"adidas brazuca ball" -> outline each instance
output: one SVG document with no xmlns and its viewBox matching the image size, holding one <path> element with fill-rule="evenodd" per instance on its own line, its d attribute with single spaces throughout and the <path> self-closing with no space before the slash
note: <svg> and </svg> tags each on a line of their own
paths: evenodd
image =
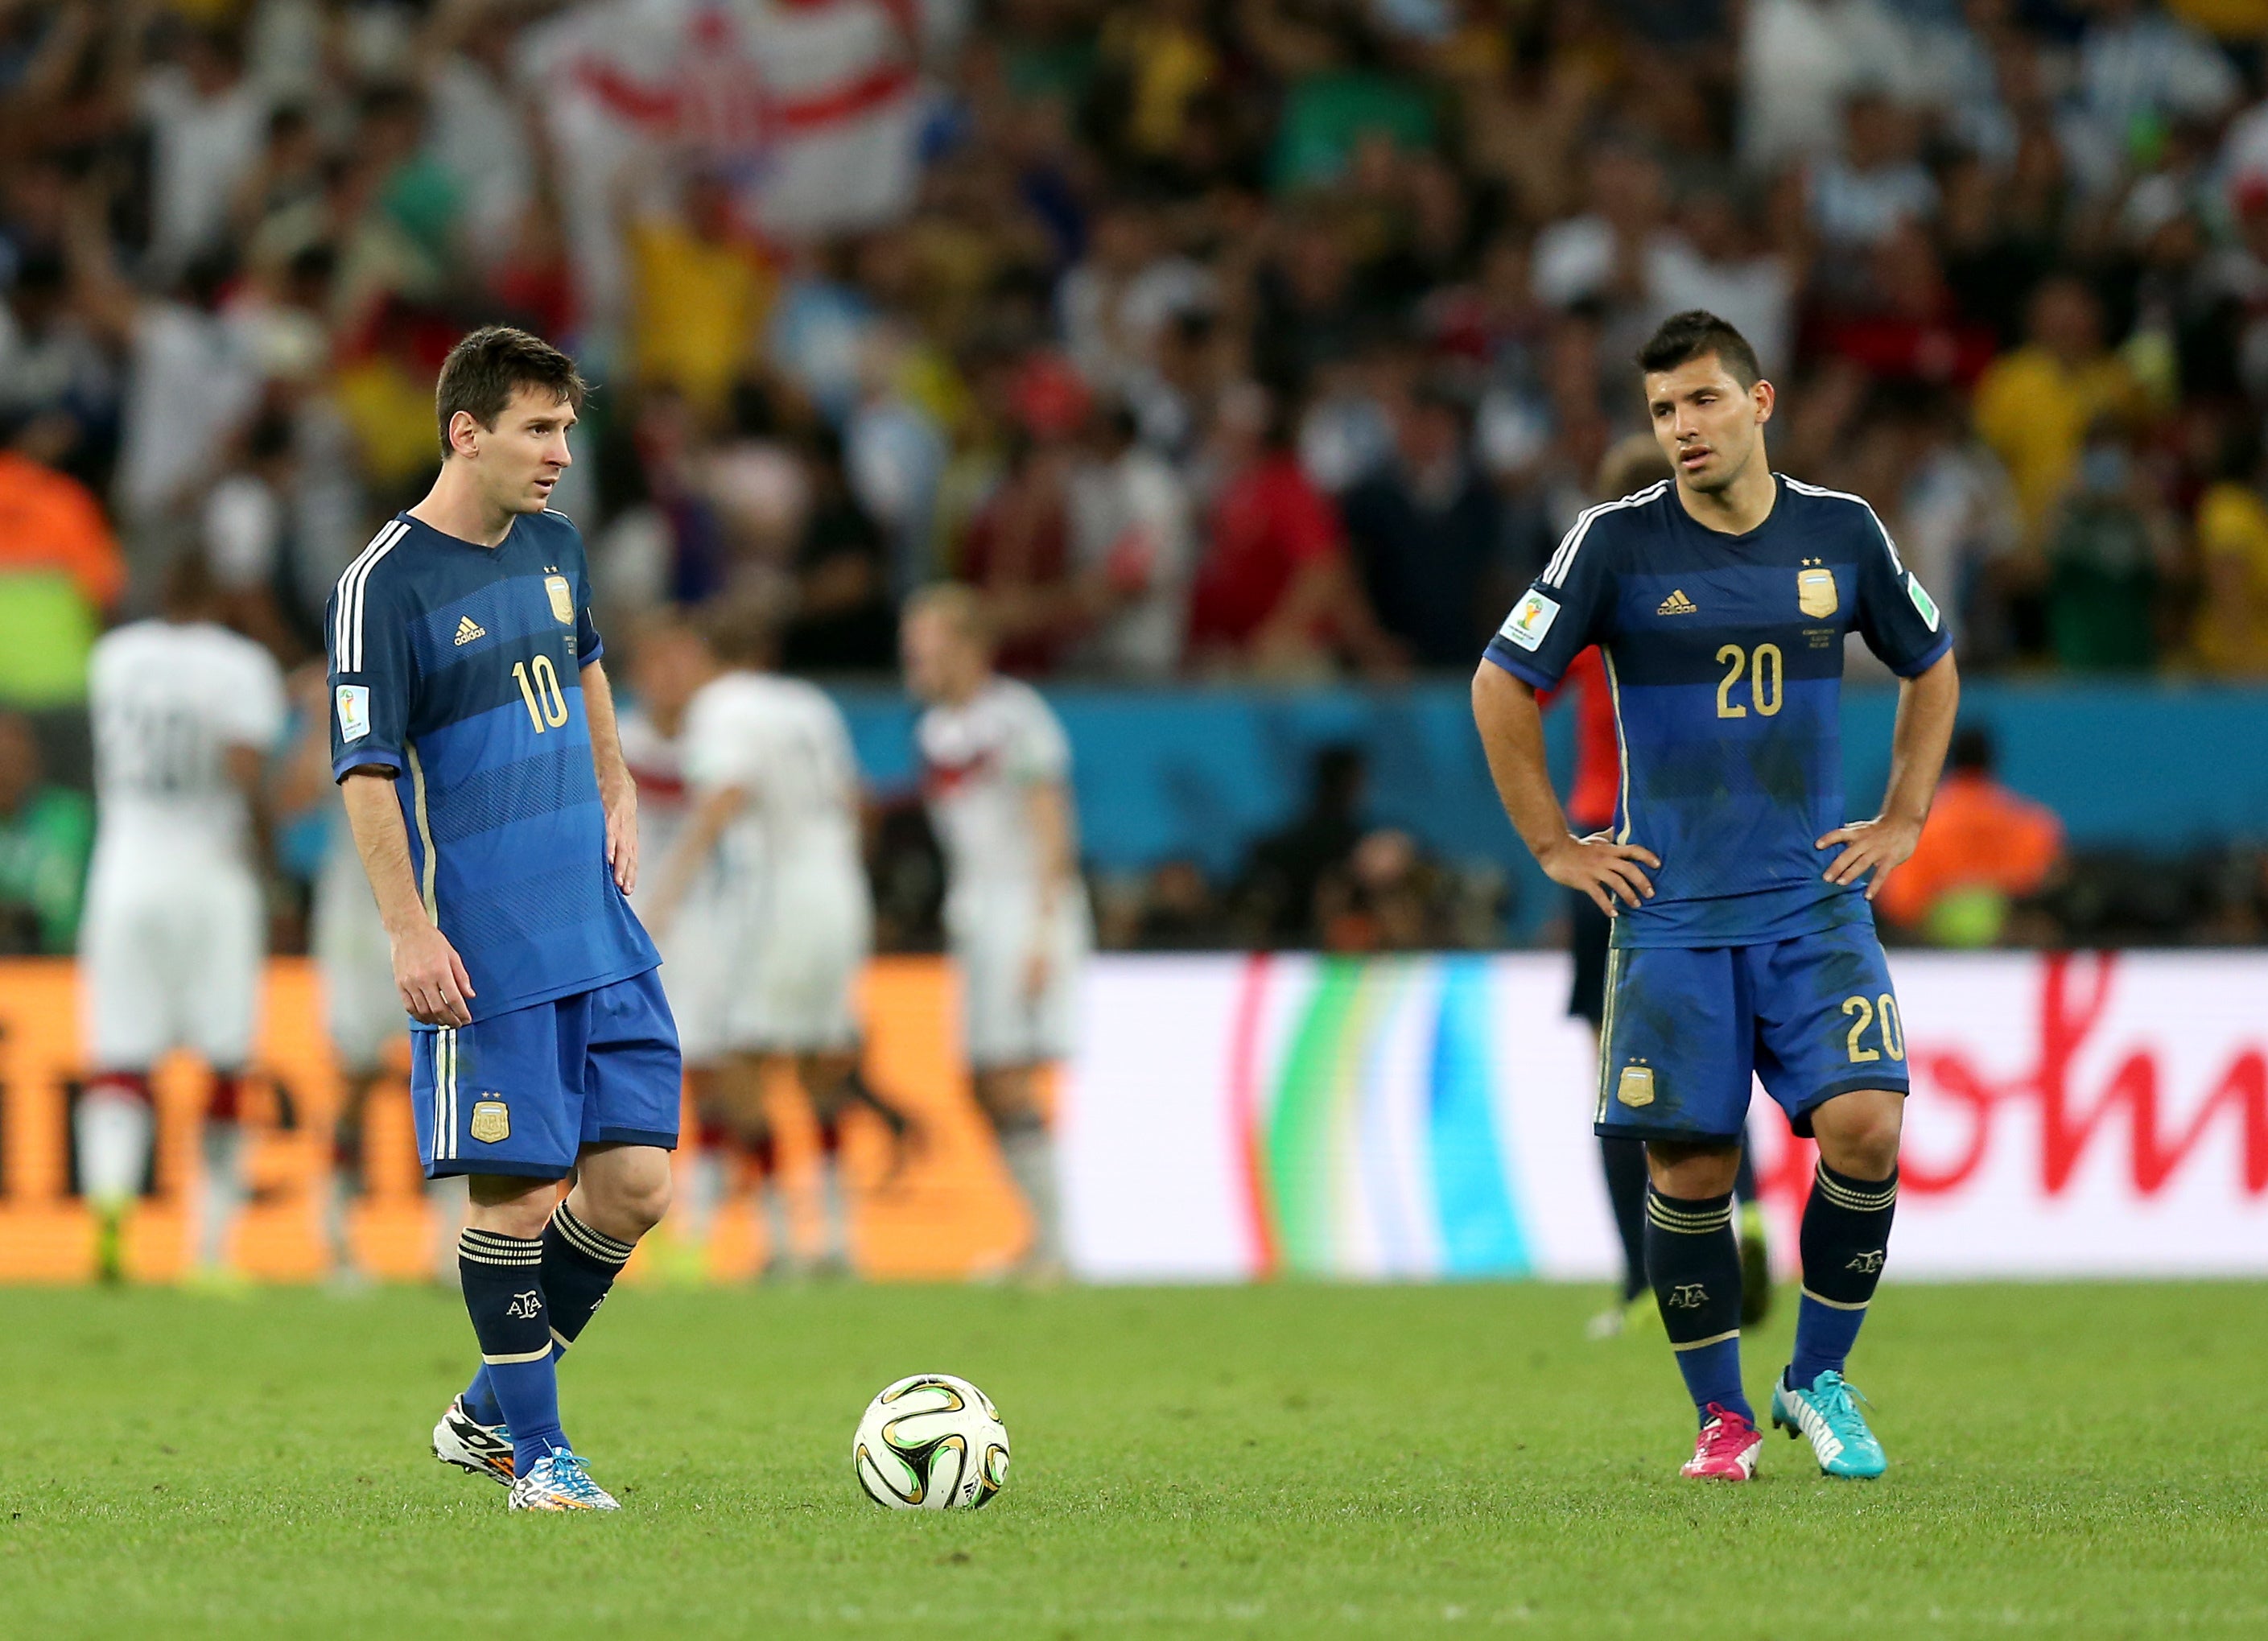
<svg viewBox="0 0 2268 1641">
<path fill-rule="evenodd" d="M 965 1380 L 941 1374 L 918 1374 L 898 1380 L 881 1392 L 868 1407 L 854 1436 L 854 1471 L 860 1486 L 877 1503 L 897 1509 L 980 1508 L 990 1502 L 1005 1483 L 1010 1457 L 1008 1435 L 991 1402 Z"/>
</svg>

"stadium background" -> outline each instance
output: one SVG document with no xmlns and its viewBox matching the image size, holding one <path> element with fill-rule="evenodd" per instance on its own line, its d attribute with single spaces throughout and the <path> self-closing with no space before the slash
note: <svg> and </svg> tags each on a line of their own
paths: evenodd
<svg viewBox="0 0 2268 1641">
<path fill-rule="evenodd" d="M 1329 959 L 1106 958 L 1090 986 L 1088 1049 L 1065 1084 L 1074 1252 L 1094 1275 L 1600 1273 L 1605 1225 L 1578 1142 L 1587 1075 L 1557 1013 L 1560 907 L 1497 816 L 1464 711 L 1462 674 L 1636 412 L 1624 359 L 1662 313 L 1705 304 L 1747 327 L 1785 392 L 1775 465 L 1870 496 L 1957 626 L 1971 723 L 1993 732 L 2005 789 L 2056 813 L 2064 846 L 2051 874 L 1893 932 L 1915 1025 L 1917 1162 L 1945 1170 L 1982 1144 L 1966 1182 L 1901 1220 L 1906 1271 L 2211 1269 L 2261 1255 L 2268 1134 L 2259 946 L 2268 916 L 2268 504 L 2259 476 L 2268 367 L 2268 114 L 2257 5 L 1765 0 L 1742 7 L 1322 0 L 1008 4 L 180 4 L 24 0 L 0 11 L 0 697 L 8 969 L 0 972 L 0 1255 L 11 1274 L 62 1278 L 86 1269 L 85 1229 L 65 1197 L 74 875 L 87 835 L 85 646 L 104 622 L 146 611 L 172 555 L 207 554 L 246 629 L 301 664 L 335 570 L 431 475 L 432 371 L 469 325 L 512 318 L 570 345 L 596 383 L 563 508 L 583 524 L 617 644 L 654 605 L 749 598 L 786 612 L 790 663 L 840 685 L 876 798 L 873 866 L 889 946 L 934 949 L 935 861 L 919 821 L 890 634 L 904 592 L 944 574 L 979 585 L 1072 731 L 1086 860 L 1107 946 L 1121 952 L 1326 951 Z M 946 1143 L 901 1196 L 860 1207 L 870 1269 L 941 1275 L 1016 1233 L 954 1080 L 943 972 L 919 957 L 877 973 L 879 1069 L 944 1121 Z M 270 993 L 272 1044 L 298 1121 L 265 1137 L 246 1261 L 272 1275 L 311 1274 L 328 1078 L 304 963 L 283 958 Z M 1254 994 L 1372 1010 L 1310 1085 L 1199 1032 L 1129 1039 L 1165 991 L 1231 1024 Z M 271 878 L 277 950 L 296 952 L 328 811 L 300 816 Z M 405 1154 L 363 1215 L 381 1268 L 422 1269 Z M 1878 793 L 1890 692 L 1860 680 L 1847 707 L 1854 813 Z M 1203 1207 L 1218 1233 L 1145 1269 L 1120 1229 L 1161 1200 Z M 1426 1057 L 1474 997 L 1498 1027 L 1475 1089 Z M 152 1225 L 166 1224 L 194 1149 L 173 1122 Z M 2191 948 L 2065 964 L 2026 947 Z M 1102 1134 L 1149 1160 L 1113 1174 L 1081 1148 Z M 1960 1263 L 1992 1225 L 2000 1267 Z M 2058 1021 L 2102 1003 L 2075 1047 Z M 1933 958 L 1933 938 L 2002 949 Z"/>
</svg>

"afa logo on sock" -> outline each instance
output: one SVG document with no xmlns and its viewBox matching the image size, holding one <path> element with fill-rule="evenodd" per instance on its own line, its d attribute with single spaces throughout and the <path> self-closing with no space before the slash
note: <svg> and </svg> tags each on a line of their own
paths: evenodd
<svg viewBox="0 0 2268 1641">
<path fill-rule="evenodd" d="M 1860 1252 L 1845 1264 L 1847 1270 L 1871 1275 L 1881 1271 L 1886 1255 L 1886 1248 Z"/>
<path fill-rule="evenodd" d="M 544 1308 L 540 1290 L 528 1290 L 514 1294 L 505 1308 L 507 1319 L 519 1321 L 531 1320 L 540 1315 Z"/>
<path fill-rule="evenodd" d="M 1697 1309 L 1707 1303 L 1708 1299 L 1704 1284 L 1693 1283 L 1676 1284 L 1665 1303 L 1668 1308 Z"/>
</svg>

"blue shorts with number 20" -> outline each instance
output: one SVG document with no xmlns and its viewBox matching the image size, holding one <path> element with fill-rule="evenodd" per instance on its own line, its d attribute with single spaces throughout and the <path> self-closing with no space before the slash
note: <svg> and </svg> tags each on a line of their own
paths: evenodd
<svg viewBox="0 0 2268 1641">
<path fill-rule="evenodd" d="M 586 1144 L 620 1143 L 675 1147 L 681 1100 L 681 1065 L 676 1031 L 655 969 L 597 989 L 504 1012 L 459 1028 L 413 1027 L 411 1090 L 418 1139 L 426 1176 L 493 1174 L 563 1179 Z"/>
<path fill-rule="evenodd" d="M 1859 1089 L 1908 1090 L 1904 1031 L 1882 949 L 1869 922 L 1759 945 L 1702 948 L 1616 948 L 1609 956 L 1594 1131 L 1602 1136 L 1695 1142 L 1734 1142 L 1743 1135 L 1754 1076 L 1787 1115 L 1796 1135 L 1811 1135 L 1810 1114 L 1828 1099 Z"/>
</svg>

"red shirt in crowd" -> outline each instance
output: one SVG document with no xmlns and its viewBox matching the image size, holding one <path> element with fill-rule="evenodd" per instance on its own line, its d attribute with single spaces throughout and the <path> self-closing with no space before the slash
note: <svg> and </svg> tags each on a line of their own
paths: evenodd
<svg viewBox="0 0 2268 1641">
<path fill-rule="evenodd" d="M 1193 645 L 1243 644 L 1272 616 L 1301 570 L 1341 552 L 1341 531 L 1334 505 L 1307 479 L 1293 453 L 1273 451 L 1245 468 L 1224 488 L 1211 513 L 1208 549 L 1197 570 L 1191 593 L 1189 631 Z"/>
</svg>

